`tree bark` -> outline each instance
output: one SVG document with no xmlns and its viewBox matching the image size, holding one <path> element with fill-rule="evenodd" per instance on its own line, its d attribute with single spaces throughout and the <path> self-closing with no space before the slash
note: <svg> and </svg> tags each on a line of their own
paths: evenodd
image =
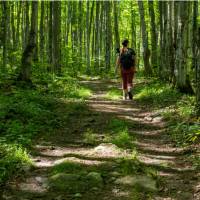
<svg viewBox="0 0 200 200">
<path fill-rule="evenodd" d="M 27 82 L 31 82 L 31 65 L 34 52 L 34 50 L 36 46 L 36 36 L 37 24 L 35 20 L 36 16 L 37 16 L 38 8 L 38 2 L 36 1 L 32 1 L 32 6 L 31 23 L 31 27 L 29 36 L 29 40 L 27 45 L 22 55 L 21 63 L 21 67 L 19 77 L 18 76 L 19 80 L 21 80 Z"/>
<path fill-rule="evenodd" d="M 120 48 L 120 41 L 119 30 L 118 23 L 119 25 L 118 16 L 118 1 L 114 1 L 113 4 L 114 2 L 114 24 L 115 38 L 115 48 Z M 132 15 L 132 19 L 133 21 L 133 17 Z"/>
<path fill-rule="evenodd" d="M 45 41 L 44 32 L 44 1 L 41 1 L 41 7 L 40 22 L 40 56 L 42 63 L 44 59 L 44 41 L 45 43 L 44 39 Z"/>
<path fill-rule="evenodd" d="M 111 51 L 112 37 L 112 34 L 111 29 L 112 31 L 111 22 L 111 2 L 107 1 L 103 2 L 105 3 L 106 10 L 105 11 L 105 17 L 106 21 L 105 26 L 106 29 L 105 34 L 105 65 L 106 71 L 109 71 L 110 69 Z"/>
<path fill-rule="evenodd" d="M 7 53 L 8 49 L 8 3 L 10 2 L 4 1 L 2 2 L 3 6 L 3 20 L 2 18 L 3 22 L 2 20 L 3 26 L 3 32 L 2 39 L 3 43 L 2 41 L 3 45 L 3 60 L 2 71 L 5 72 L 6 70 L 7 61 L 8 51 Z"/>
<path fill-rule="evenodd" d="M 151 64 L 153 68 L 157 68 L 157 37 L 156 30 L 155 19 L 154 6 L 154 2 L 149 0 L 148 2 L 149 10 L 151 25 Z"/>
<path fill-rule="evenodd" d="M 89 6 L 90 8 L 89 0 L 87 0 L 87 4 L 86 7 L 87 5 L 86 16 L 86 57 L 87 61 L 86 72 L 89 73 L 90 73 L 90 50 L 89 52 L 90 46 L 90 32 L 89 23 L 90 11 Z"/>
<path fill-rule="evenodd" d="M 61 72 L 61 2 L 59 1 L 53 1 L 53 19 L 52 23 L 53 27 L 53 40 L 52 38 L 53 44 L 53 68 L 55 73 L 60 74 Z"/>
<path fill-rule="evenodd" d="M 139 10 L 140 16 L 140 20 L 142 31 L 142 38 L 143 48 L 143 52 L 144 66 L 145 74 L 149 76 L 150 75 L 152 75 L 152 69 L 150 63 L 149 64 L 150 51 L 148 47 L 148 38 L 146 28 L 146 26 L 144 12 L 144 8 L 143 3 L 142 1 L 138 1 Z"/>
<path fill-rule="evenodd" d="M 48 34 L 48 43 L 49 47 L 48 50 L 48 61 L 50 65 L 49 70 L 53 71 L 52 64 L 52 59 L 53 61 L 52 55 L 53 57 L 52 43 L 53 45 L 52 39 L 52 35 L 53 29 L 52 25 L 53 27 L 52 20 L 52 14 L 53 16 L 52 10 L 52 6 L 53 2 L 51 0 L 49 3 L 49 14 L 48 29 L 49 27 Z"/>
</svg>

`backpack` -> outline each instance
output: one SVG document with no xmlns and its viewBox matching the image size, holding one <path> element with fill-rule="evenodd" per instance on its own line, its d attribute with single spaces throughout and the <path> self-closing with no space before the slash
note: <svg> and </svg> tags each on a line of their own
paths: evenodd
<svg viewBox="0 0 200 200">
<path fill-rule="evenodd" d="M 133 49 L 129 48 L 128 49 L 127 51 L 121 53 L 120 58 L 120 62 L 123 68 L 125 69 L 129 69 L 133 66 L 134 66 L 135 59 L 134 58 L 136 54 L 135 53 Z"/>
</svg>

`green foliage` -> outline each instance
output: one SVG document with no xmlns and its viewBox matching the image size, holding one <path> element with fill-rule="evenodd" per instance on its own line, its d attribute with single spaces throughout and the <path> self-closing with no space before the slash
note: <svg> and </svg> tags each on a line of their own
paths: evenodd
<svg viewBox="0 0 200 200">
<path fill-rule="evenodd" d="M 171 126 L 169 129 L 169 133 L 179 146 L 180 145 L 187 145 L 188 143 L 192 143 L 199 139 L 200 135 L 200 127 L 199 123 L 195 124 L 192 125 L 188 123 L 182 122 L 183 123 L 179 123 L 174 126 Z"/>
<path fill-rule="evenodd" d="M 181 94 L 171 88 L 170 86 L 156 80 L 154 81 L 149 81 L 145 83 L 145 88 L 143 83 L 135 88 L 135 92 L 134 99 L 140 102 L 141 103 L 147 104 L 147 103 L 154 107 L 165 107 L 168 105 L 169 105 L 173 104 L 177 102 L 178 98 L 180 98 Z"/>
<path fill-rule="evenodd" d="M 106 100 L 107 99 L 114 100 L 119 100 L 120 99 L 122 95 L 120 90 L 118 89 L 112 88 L 112 89 L 108 91 L 105 95 Z"/>
<path fill-rule="evenodd" d="M 23 166 L 31 166 L 32 164 L 28 154 L 25 149 L 19 146 L 20 145 L 8 144 L 2 144 L 2 140 L 1 142 L 0 149 L 0 185 L 3 181 L 4 183 L 9 177 L 17 174 L 23 170 Z"/>
<path fill-rule="evenodd" d="M 132 138 L 130 136 L 127 129 L 126 129 L 122 131 L 117 133 L 118 134 L 114 136 L 112 140 L 112 143 L 118 146 L 118 147 L 122 147 L 126 148 L 131 147 Z"/>
<path fill-rule="evenodd" d="M 91 145 L 96 145 L 98 142 L 98 135 L 93 132 L 93 130 L 89 129 L 88 128 L 84 134 L 84 141 L 83 139 L 84 143 Z"/>
<path fill-rule="evenodd" d="M 80 164 L 71 162 L 69 161 L 65 161 L 59 164 L 54 166 L 51 170 L 51 174 L 54 175 L 60 173 L 69 173 L 80 174 L 83 170 L 82 166 Z"/>
</svg>

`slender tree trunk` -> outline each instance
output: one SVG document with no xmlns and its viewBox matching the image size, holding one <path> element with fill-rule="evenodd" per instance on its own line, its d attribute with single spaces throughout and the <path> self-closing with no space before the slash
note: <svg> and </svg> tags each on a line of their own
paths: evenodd
<svg viewBox="0 0 200 200">
<path fill-rule="evenodd" d="M 53 27 L 53 46 L 53 62 L 54 72 L 58 73 L 59 75 L 61 72 L 61 2 L 59 1 L 54 1 L 53 4 L 53 19 L 52 23 Z"/>
<path fill-rule="evenodd" d="M 26 46 L 28 42 L 29 32 L 29 3 L 30 5 L 29 1 L 26 1 L 26 19 L 25 34 L 25 46 Z"/>
<path fill-rule="evenodd" d="M 52 39 L 52 35 L 53 29 L 52 25 L 53 27 L 52 20 L 52 14 L 53 16 L 52 10 L 52 6 L 53 2 L 51 0 L 49 3 L 49 19 L 48 23 L 49 21 L 48 25 L 49 23 L 48 29 L 49 27 L 48 36 L 48 42 L 49 46 L 48 51 L 48 61 L 50 65 L 49 69 L 53 71 L 52 64 L 52 59 L 53 61 L 52 54 L 53 56 L 52 43 L 53 45 Z"/>
<path fill-rule="evenodd" d="M 3 22 L 2 20 L 3 26 L 3 36 L 2 34 L 3 38 L 2 36 L 3 43 L 2 41 L 3 45 L 3 62 L 2 71 L 5 72 L 7 63 L 8 49 L 7 50 L 8 46 L 8 3 L 10 2 L 4 1 L 2 2 L 3 6 L 3 20 L 2 18 Z"/>
<path fill-rule="evenodd" d="M 148 2 L 149 10 L 151 25 L 151 64 L 153 68 L 157 68 L 157 37 L 156 30 L 155 19 L 154 6 L 154 2 L 149 0 Z"/>
<path fill-rule="evenodd" d="M 143 52 L 144 50 L 143 54 L 144 64 L 145 74 L 147 75 L 151 75 L 152 73 L 152 69 L 150 63 L 149 64 L 150 51 L 148 47 L 148 38 L 146 28 L 146 26 L 144 12 L 144 8 L 143 3 L 142 1 L 138 1 L 139 10 L 140 16 L 140 21 L 142 30 Z"/>
<path fill-rule="evenodd" d="M 15 45 L 16 49 L 17 49 L 20 43 L 20 36 L 19 32 L 20 28 L 21 19 L 22 1 L 18 1 L 20 2 L 17 2 L 17 22 L 16 37 L 16 44 Z"/>
<path fill-rule="evenodd" d="M 106 22 L 105 26 L 106 30 L 105 35 L 105 51 L 106 49 L 105 56 L 105 63 L 106 71 L 109 71 L 110 69 L 111 52 L 112 36 L 111 28 L 112 30 L 111 23 L 111 2 L 107 1 L 103 2 L 105 3 L 106 10 L 105 11 L 106 17 L 105 15 Z"/>
<path fill-rule="evenodd" d="M 136 39 L 136 24 L 135 19 L 136 15 L 135 11 L 133 7 L 133 1 L 131 1 L 131 28 L 132 32 L 131 37 L 131 46 L 135 51 L 137 46 Z"/>
<path fill-rule="evenodd" d="M 31 27 L 29 36 L 29 40 L 27 45 L 22 55 L 21 63 L 21 67 L 19 76 L 19 80 L 21 80 L 27 82 L 31 82 L 31 65 L 34 52 L 34 50 L 36 46 L 36 36 L 37 24 L 35 20 L 36 16 L 37 18 L 38 6 L 38 2 L 36 1 L 32 1 L 32 6 L 31 23 Z"/>
<path fill-rule="evenodd" d="M 39 61 L 38 52 L 38 11 L 37 9 L 35 21 L 36 27 L 36 46 L 34 50 L 34 59 L 33 57 L 34 61 L 38 62 Z"/>
<path fill-rule="evenodd" d="M 90 73 L 90 50 L 89 52 L 90 46 L 90 33 L 89 24 L 89 20 L 90 14 L 89 16 L 90 12 L 89 14 L 90 11 L 89 6 L 90 5 L 88 0 L 87 0 L 87 4 L 86 19 L 86 57 L 87 61 L 86 72 L 89 73 Z"/>
<path fill-rule="evenodd" d="M 79 1 L 79 19 L 78 23 L 79 29 L 79 65 L 81 69 L 82 67 L 82 44 L 83 30 L 82 28 L 83 24 L 82 20 L 83 16 L 83 2 L 81 1 Z"/>
<path fill-rule="evenodd" d="M 162 74 L 163 64 L 164 66 L 163 61 L 163 51 L 162 53 L 163 47 L 163 4 L 164 2 L 162 1 L 157 2 L 159 3 L 159 14 L 160 12 L 159 16 L 160 32 L 160 48 L 159 63 L 159 68 L 158 73 L 160 78 L 162 78 Z"/>
<path fill-rule="evenodd" d="M 14 13 L 15 9 L 14 10 L 15 6 L 14 7 L 15 3 L 13 1 L 11 9 L 12 10 L 11 13 L 11 20 L 12 34 L 12 38 L 13 52 L 15 49 L 16 40 L 16 36 L 15 21 L 15 17 Z"/>
<path fill-rule="evenodd" d="M 99 42 L 100 36 L 99 38 L 100 32 L 100 26 L 99 28 L 100 24 L 99 25 L 100 17 L 100 3 L 101 2 L 97 1 L 96 6 L 96 13 L 95 28 L 95 68 L 98 72 L 99 68 L 99 48 L 100 44 L 99 46 Z"/>
<path fill-rule="evenodd" d="M 45 40 L 44 33 L 44 1 L 41 1 L 41 7 L 40 22 L 40 53 L 41 61 L 45 60 L 44 59 L 44 38 Z"/>
<path fill-rule="evenodd" d="M 115 48 L 120 48 L 120 41 L 119 30 L 118 23 L 119 25 L 118 16 L 118 1 L 114 1 L 113 4 L 114 2 L 114 24 L 115 38 Z M 132 22 L 133 20 L 133 15 L 132 17 Z"/>
</svg>

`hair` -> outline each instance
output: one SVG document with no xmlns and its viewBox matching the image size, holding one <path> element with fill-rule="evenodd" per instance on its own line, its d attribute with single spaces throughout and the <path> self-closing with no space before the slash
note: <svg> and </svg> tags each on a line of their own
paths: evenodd
<svg viewBox="0 0 200 200">
<path fill-rule="evenodd" d="M 127 47 L 128 43 L 129 43 L 128 39 L 125 39 L 122 41 L 122 45 L 126 47 Z"/>
</svg>

